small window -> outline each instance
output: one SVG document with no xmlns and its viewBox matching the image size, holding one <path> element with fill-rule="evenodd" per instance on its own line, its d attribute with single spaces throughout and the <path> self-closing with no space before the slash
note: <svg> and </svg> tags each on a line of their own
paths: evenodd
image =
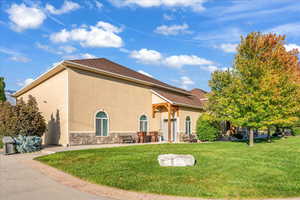
<svg viewBox="0 0 300 200">
<path fill-rule="evenodd" d="M 191 133 L 191 120 L 189 116 L 186 117 L 185 125 L 186 131 L 184 132 L 188 135 L 192 134 Z"/>
<path fill-rule="evenodd" d="M 147 116 L 146 115 L 142 115 L 139 120 L 140 124 L 140 132 L 147 132 L 148 125 Z"/>
<path fill-rule="evenodd" d="M 102 111 L 96 114 L 96 136 L 108 136 L 108 118 L 106 113 Z"/>
</svg>

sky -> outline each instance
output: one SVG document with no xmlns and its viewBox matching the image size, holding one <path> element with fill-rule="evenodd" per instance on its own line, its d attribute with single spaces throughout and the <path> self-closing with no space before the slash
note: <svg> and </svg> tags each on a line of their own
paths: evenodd
<svg viewBox="0 0 300 200">
<path fill-rule="evenodd" d="M 189 90 L 195 88 L 209 90 L 208 82 L 213 71 L 227 69 L 232 67 L 236 48 L 242 36 L 254 31 L 269 33 L 286 34 L 286 50 L 297 48 L 300 52 L 300 0 L 294 0 L 64 0 L 45 0 L 40 1 L 26 0 L 0 0 L 0 76 L 5 77 L 6 89 L 17 90 L 28 84 L 62 60 L 92 58 L 103 57 L 128 67 L 139 72 L 175 86 Z"/>
</svg>

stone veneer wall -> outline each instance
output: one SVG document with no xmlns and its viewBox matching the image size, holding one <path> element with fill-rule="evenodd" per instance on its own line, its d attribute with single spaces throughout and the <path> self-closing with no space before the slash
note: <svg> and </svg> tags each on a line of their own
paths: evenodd
<svg viewBox="0 0 300 200">
<path fill-rule="evenodd" d="M 131 135 L 136 141 L 137 139 L 137 133 L 109 133 L 109 136 L 96 136 L 95 133 L 83 133 L 77 132 L 79 133 L 70 133 L 70 144 L 71 146 L 76 145 L 98 144 L 108 144 L 121 143 L 121 142 L 118 136 L 126 136 Z"/>
<path fill-rule="evenodd" d="M 188 137 L 190 137 L 188 135 L 182 132 L 180 133 L 179 134 L 179 142 L 186 142 L 184 140 Z M 197 134 L 194 132 L 193 131 L 191 135 L 196 138 L 198 138 Z"/>
</svg>

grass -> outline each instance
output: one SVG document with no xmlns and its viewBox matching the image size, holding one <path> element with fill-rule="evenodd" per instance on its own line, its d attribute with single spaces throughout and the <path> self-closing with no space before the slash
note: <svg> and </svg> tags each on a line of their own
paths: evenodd
<svg viewBox="0 0 300 200">
<path fill-rule="evenodd" d="M 4 136 L 0 135 L 0 149 L 4 148 L 3 147 L 3 140 L 2 142 L 3 137 Z"/>
<path fill-rule="evenodd" d="M 276 140 L 272 143 L 260 143 L 251 148 L 244 143 L 222 142 L 199 144 L 167 144 L 135 146 L 62 152 L 37 158 L 37 160 L 93 183 L 101 184 L 128 190 L 138 191 L 161 194 L 185 196 L 211 198 L 231 198 L 229 199 L 256 198 L 293 197 L 300 196 L 300 137 L 291 137 L 287 139 Z M 197 163 L 194 167 L 159 167 L 157 160 L 157 155 L 165 153 L 191 154 L 195 156 Z"/>
</svg>

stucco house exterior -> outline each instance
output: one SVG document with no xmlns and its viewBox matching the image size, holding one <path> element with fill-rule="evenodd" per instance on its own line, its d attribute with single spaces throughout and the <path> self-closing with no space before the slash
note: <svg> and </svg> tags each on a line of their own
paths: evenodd
<svg viewBox="0 0 300 200">
<path fill-rule="evenodd" d="M 203 110 L 206 92 L 200 89 L 196 89 L 189 91 L 172 86 L 155 79 L 142 74 L 103 58 L 96 59 L 65 60 L 43 74 L 30 84 L 21 89 L 14 94 L 15 99 L 22 98 L 26 101 L 29 95 L 35 96 L 38 103 L 39 108 L 46 120 L 48 127 L 43 139 L 45 144 L 77 145 L 86 144 L 117 143 L 118 136 L 127 135 L 131 135 L 135 137 L 139 131 L 148 132 L 153 131 L 157 131 L 163 140 L 168 141 L 178 142 L 182 140 L 182 136 L 195 133 L 197 119 Z"/>
</svg>

